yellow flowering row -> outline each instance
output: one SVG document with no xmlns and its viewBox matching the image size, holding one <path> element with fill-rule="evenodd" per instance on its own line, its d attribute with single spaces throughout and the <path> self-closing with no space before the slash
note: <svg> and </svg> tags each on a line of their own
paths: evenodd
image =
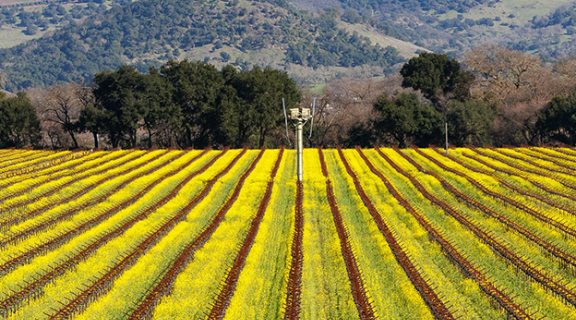
<svg viewBox="0 0 576 320">
<path fill-rule="evenodd" d="M 537 152 L 532 151 L 531 148 L 499 148 L 495 150 L 502 154 L 508 156 L 514 157 L 514 161 L 523 161 L 517 158 L 525 159 L 532 164 L 537 166 L 544 170 L 561 171 L 569 174 L 569 170 L 559 165 L 553 161 L 553 158 L 547 157 L 542 155 Z"/>
<path fill-rule="evenodd" d="M 44 167 L 48 165 L 53 161 L 61 158 L 68 159 L 70 155 L 73 155 L 74 153 L 70 151 L 55 152 L 53 151 L 39 151 L 36 157 L 31 157 L 30 160 L 22 159 L 7 162 L 12 165 L 6 167 L 1 169 L 0 175 L 2 175 L 13 172 L 19 170 L 34 168 Z M 82 154 L 84 152 L 78 152 L 78 154 Z"/>
<path fill-rule="evenodd" d="M 266 191 L 266 186 L 270 178 L 270 173 L 278 156 L 279 150 L 267 150 L 243 185 L 237 199 L 227 212 L 224 219 L 205 244 L 195 252 L 192 260 L 189 264 L 176 278 L 174 282 L 174 287 L 170 295 L 163 298 L 157 306 L 154 312 L 154 319 L 167 319 L 176 318 L 180 315 L 185 314 L 192 318 L 198 318 L 203 317 L 204 313 L 209 313 L 216 298 L 220 292 L 222 286 L 244 240 Z M 253 265 L 246 263 L 241 273 L 258 277 L 260 276 L 254 273 Z M 216 211 L 205 211 L 201 214 L 211 216 L 215 215 Z M 257 251 L 262 246 L 256 246 Z M 191 215 L 198 214 L 192 211 Z M 249 282 L 257 280 L 252 278 Z M 253 295 L 250 291 L 246 294 Z M 268 231 L 264 226 L 264 232 Z"/>
<path fill-rule="evenodd" d="M 496 171 L 493 169 L 486 169 L 487 167 L 469 158 L 463 158 L 457 155 L 457 158 L 463 161 L 467 164 L 478 169 L 490 172 L 491 175 L 482 174 L 468 169 L 457 164 L 449 158 L 439 155 L 436 151 L 425 149 L 420 149 L 423 153 L 447 166 L 452 165 L 457 170 L 465 174 L 489 189 L 497 190 L 497 192 L 522 202 L 527 201 L 532 206 L 540 206 L 541 202 L 527 196 L 522 196 L 517 192 L 499 182 L 503 180 L 506 182 L 513 185 L 520 190 L 524 190 L 536 194 L 540 194 L 555 200 L 564 201 L 557 195 L 545 193 L 525 178 L 547 183 L 549 179 L 526 172 L 520 175 L 509 175 L 505 173 Z M 499 162 L 487 157 L 479 156 L 479 158 L 495 167 L 497 166 Z M 442 174 L 449 174 L 457 179 L 460 186 L 462 183 L 466 184 L 466 179 L 443 170 Z M 474 196 L 480 196 L 483 192 L 478 192 L 471 195 Z M 504 169 L 510 171 L 514 170 L 509 167 Z M 558 210 L 551 207 L 550 210 Z M 452 152 L 453 156 L 456 152 Z"/>
<path fill-rule="evenodd" d="M 202 201 L 188 213 L 187 219 L 179 223 L 154 246 L 120 277 L 115 282 L 112 291 L 94 304 L 89 307 L 83 317 L 87 319 L 102 318 L 118 318 L 124 313 L 128 313 L 145 293 L 147 289 L 151 289 L 155 280 L 162 276 L 164 271 L 171 266 L 184 245 L 194 240 L 199 231 L 206 227 L 210 222 L 215 212 L 227 199 L 239 178 L 254 159 L 259 151 L 248 151 L 227 174 L 221 177 L 204 200 Z M 156 214 L 166 219 L 175 214 L 203 188 L 196 188 L 192 189 L 183 188 L 177 198 L 157 210 Z M 239 150 L 229 152 L 215 163 L 211 168 L 194 180 L 202 181 L 201 187 L 231 162 L 240 152 Z M 193 262 L 198 259 L 195 255 Z M 260 166 L 256 169 L 262 170 Z M 211 242 L 211 238 L 206 245 Z"/>
<path fill-rule="evenodd" d="M 576 157 L 576 150 L 573 149 L 575 148 L 555 148 L 553 149 L 559 152 L 563 152 L 561 153 L 566 154 L 572 157 Z"/>
<path fill-rule="evenodd" d="M 48 175 L 55 172 L 59 172 L 68 168 L 74 167 L 90 160 L 105 156 L 108 152 L 100 152 L 80 151 L 82 152 L 71 153 L 66 157 L 53 160 L 49 162 L 43 161 L 35 166 L 27 167 L 17 170 L 11 170 L 7 171 L 3 174 L 0 174 L 0 186 L 6 186 L 23 181 L 30 178 Z"/>
<path fill-rule="evenodd" d="M 487 149 L 481 149 L 479 150 L 498 161 L 505 161 L 513 163 L 516 170 L 520 170 L 526 172 L 533 171 L 540 175 L 558 179 L 559 180 L 565 180 L 576 185 L 576 177 L 568 173 L 551 172 L 551 170 L 558 169 L 548 164 L 544 161 L 530 158 L 523 154 L 511 149 L 499 149 L 495 150 Z M 525 159 L 528 159 L 537 164 L 535 165 L 527 162 L 512 158 L 511 156 L 518 157 Z"/>
<path fill-rule="evenodd" d="M 134 177 L 137 177 L 137 173 L 143 172 L 143 168 L 148 169 L 152 168 L 156 165 L 167 162 L 178 154 L 175 152 L 166 153 L 161 151 L 155 151 L 147 153 L 134 154 L 135 158 L 129 158 L 128 162 L 119 167 L 108 170 L 102 171 L 87 170 L 87 173 L 81 172 L 70 177 L 70 180 L 64 181 L 57 180 L 49 181 L 39 187 L 46 191 L 35 199 L 32 194 L 26 193 L 21 196 L 13 198 L 4 202 L 0 207 L 10 208 L 11 214 L 6 216 L 0 216 L 0 223 L 14 218 L 14 216 L 24 216 L 28 213 L 33 212 L 39 212 L 60 203 L 78 199 L 77 194 L 81 196 L 84 191 L 91 192 L 97 191 L 99 195 L 107 194 L 114 187 Z M 119 161 L 126 161 L 124 160 L 115 160 L 101 166 L 105 168 Z M 145 163 L 159 156 L 160 162 L 154 161 L 150 164 Z M 98 189 L 93 187 L 98 185 Z M 35 201 L 30 203 L 31 199 Z"/>
<path fill-rule="evenodd" d="M 7 157 L 0 162 L 0 174 L 10 169 L 11 166 L 19 165 L 21 163 L 30 161 L 39 157 L 46 153 L 45 151 L 31 150 L 11 150 Z"/>
<path fill-rule="evenodd" d="M 374 302 L 375 313 L 381 318 L 388 319 L 429 319 L 433 318 L 424 301 L 411 283 L 404 270 L 397 262 L 387 242 L 356 190 L 352 178 L 348 173 L 336 150 L 327 150 L 325 153 L 331 178 L 334 183 L 336 197 L 350 234 L 350 238 L 359 265 L 363 271 L 364 283 L 367 291 Z M 362 187 L 369 196 L 371 200 L 384 193 L 392 200 L 391 196 L 386 188 L 377 181 L 378 177 L 366 170 L 369 170 L 355 150 L 343 150 L 344 155 L 351 168 L 361 181 Z M 388 204 L 377 200 L 374 204 L 383 220 L 387 222 L 390 216 L 395 214 L 394 209 Z M 388 227 L 394 230 L 391 225 L 387 223 Z M 389 308 L 392 304 L 396 308 Z"/>
<path fill-rule="evenodd" d="M 26 151 L 19 149 L 0 149 L 0 164 L 7 159 L 8 159 L 16 155 L 17 154 Z"/>
<path fill-rule="evenodd" d="M 199 152 L 194 151 L 153 173 L 140 177 L 109 197 L 88 208 L 83 208 L 84 204 L 99 196 L 101 191 L 93 190 L 78 198 L 60 206 L 55 207 L 43 213 L 38 217 L 25 222 L 11 229 L 13 233 L 21 232 L 39 225 L 44 221 L 62 214 L 71 210 L 74 214 L 70 218 L 55 224 L 49 228 L 16 243 L 10 244 L 2 248 L 0 252 L 0 260 L 5 260 L 21 252 L 25 252 L 30 248 L 34 248 L 38 245 L 48 242 L 60 235 L 65 233 L 86 221 L 93 219 L 107 212 L 114 211 L 118 204 L 133 199 L 135 203 L 117 213 L 104 222 L 113 225 L 118 225 L 122 220 L 135 215 L 154 204 L 161 196 L 169 193 L 169 187 L 178 183 L 182 177 L 186 172 L 179 173 L 170 179 L 166 179 L 152 189 L 149 193 L 138 199 L 134 199 L 136 194 L 171 170 L 177 169 Z M 102 188 L 108 189 L 117 184 L 116 180 L 111 180 L 102 184 Z M 131 174 L 137 175 L 151 166 L 157 165 L 153 163 Z M 4 233 L 3 239 L 9 238 L 11 233 Z M 194 163 L 194 168 L 198 168 L 201 163 Z M 91 235 L 93 236 L 98 233 L 98 231 Z M 83 233 L 81 237 L 87 234 Z"/>
<path fill-rule="evenodd" d="M 508 205 L 501 201 L 495 199 L 491 196 L 479 191 L 478 189 L 468 184 L 461 191 L 467 190 L 466 194 L 470 197 L 494 209 L 519 225 L 530 230 L 535 234 L 538 234 L 546 239 L 551 243 L 563 243 L 562 246 L 569 252 L 576 253 L 576 243 L 571 241 L 565 242 L 566 237 L 564 233 L 545 224 L 540 220 L 535 218 L 529 214 L 515 207 Z M 515 184 L 521 188 L 529 189 L 533 192 L 538 193 L 547 198 L 562 204 L 576 207 L 574 203 L 566 198 L 562 197 L 539 190 L 522 178 L 501 174 L 499 177 Z M 516 198 L 516 200 L 522 201 L 523 204 L 530 203 L 537 211 L 547 215 L 555 211 L 557 213 L 556 218 L 563 220 L 567 215 L 554 208 L 548 211 L 549 206 L 540 205 L 537 201 L 533 200 L 531 202 Z M 445 171 L 437 171 L 441 176 L 455 184 L 456 179 L 455 175 Z M 501 186 L 494 189 L 495 191 L 508 195 L 510 191 L 508 188 Z M 429 153 L 439 161 L 444 157 Z M 545 178 L 539 177 L 540 181 L 550 186 Z M 531 176 L 534 180 L 539 178 L 532 174 L 527 174 L 523 176 Z M 475 161 L 469 161 L 468 164 L 476 167 Z M 490 162 L 490 158 L 486 158 L 485 161 Z M 523 244 L 517 247 L 522 248 Z"/>
<path fill-rule="evenodd" d="M 527 206 L 548 217 L 557 221 L 565 221 L 567 225 L 576 226 L 576 218 L 571 214 L 543 202 L 536 198 L 521 194 L 501 184 L 492 177 L 477 173 L 469 174 L 478 181 L 484 181 L 483 185 L 489 189 L 505 196 L 517 202 Z M 559 193 L 563 193 L 568 190 L 558 182 L 551 178 L 544 177 L 530 172 L 514 171 L 520 176 L 511 176 L 504 173 L 496 174 L 502 179 L 510 183 L 515 185 L 520 189 L 545 197 L 561 205 L 576 208 L 576 203 L 568 198 L 544 191 L 528 181 L 535 181 L 541 185 L 545 185 L 547 188 L 556 189 Z M 482 157 L 482 160 L 496 167 L 500 164 L 499 161 L 486 157 Z M 469 164 L 474 165 L 476 161 L 468 161 Z M 512 209 L 517 212 L 523 211 L 517 208 Z M 491 180 L 490 184 L 485 182 Z"/>
<path fill-rule="evenodd" d="M 220 153 L 213 150 L 184 169 L 178 170 L 202 151 L 118 151 L 99 158 L 96 153 L 50 165 L 48 169 L 36 170 L 0 181 L 0 196 L 29 190 L 35 201 L 25 205 L 23 195 L 0 203 L 0 223 L 51 204 L 92 185 L 99 185 L 77 198 L 42 211 L 39 215 L 5 228 L 0 235 L 0 242 L 64 214 L 67 218 L 0 248 L 0 264 L 52 240 L 82 224 L 107 212 L 111 215 L 27 261 L 21 261 L 0 278 L 0 302 L 55 267 L 61 265 L 88 245 L 96 243 L 134 217 L 142 219 L 101 245 L 62 274 L 55 276 L 33 296 L 17 304 L 9 319 L 45 319 L 65 302 L 136 250 L 138 244 L 176 215 L 222 170 L 242 151 L 230 150 L 205 171 L 188 182 L 162 206 L 149 210 L 185 179 Z M 296 183 L 294 150 L 286 150 L 273 186 L 271 198 L 225 314 L 226 319 L 276 319 L 284 316 L 294 223 Z M 242 187 L 239 197 L 216 230 L 175 278 L 169 295 L 159 300 L 152 313 L 155 319 L 203 318 L 211 309 L 257 211 L 279 151 L 267 150 Z M 390 250 L 389 246 L 360 197 L 336 150 L 323 150 L 329 175 L 367 295 L 377 316 L 383 319 L 430 319 L 432 315 Z M 317 149 L 305 149 L 304 154 L 304 205 L 303 261 L 300 304 L 302 319 L 352 319 L 358 317 L 338 237 L 326 195 L 326 178 L 322 173 Z M 463 319 L 498 319 L 506 316 L 492 305 L 475 281 L 464 276 L 418 222 L 389 192 L 384 182 L 372 172 L 356 150 L 343 150 L 344 155 L 382 218 L 423 275 Z M 123 318 L 174 262 L 183 247 L 196 239 L 231 195 L 236 183 L 260 151 L 250 149 L 226 174 L 219 178 L 205 198 L 116 278 L 106 291 L 92 299 L 85 311 L 74 316 L 83 319 Z M 528 214 L 479 190 L 465 178 L 445 170 L 412 149 L 401 151 L 426 169 L 421 172 L 394 150 L 382 148 L 382 152 L 423 185 L 425 190 L 448 205 L 516 253 L 551 275 L 563 279 L 571 286 L 576 285 L 576 277 L 527 238 L 456 197 L 428 172 L 435 172 L 463 193 L 552 242 L 560 243 L 565 250 L 576 254 L 576 241 Z M 410 181 L 391 166 L 374 150 L 364 150 L 366 157 L 412 205 L 463 254 L 519 303 L 524 302 L 548 318 L 576 318 L 576 311 L 535 282 L 531 282 L 458 221 L 424 197 Z M 568 192 L 552 178 L 565 176 L 541 169 L 552 164 L 542 163 L 542 167 L 519 164 L 520 170 L 488 157 L 481 156 L 469 149 L 453 149 L 449 154 L 490 174 L 474 172 L 431 149 L 420 149 L 424 154 L 476 181 L 489 190 L 503 195 L 551 218 L 576 225 L 576 218 L 504 186 L 503 179 L 520 189 L 543 194 L 551 200 L 576 207 L 575 201 L 545 192 L 530 182 L 539 179 L 558 192 Z M 31 162 L 42 153 L 35 151 L 0 151 L 0 171 L 9 169 L 10 161 L 24 155 Z M 533 160 L 538 151 L 503 150 L 511 155 Z M 463 155 L 472 154 L 491 165 L 487 167 Z M 507 159 L 502 153 L 480 149 L 498 159 Z M 140 198 L 135 195 L 159 180 L 163 179 Z M 496 171 L 491 166 L 518 173 L 513 175 Z M 549 172 L 550 178 L 526 171 Z M 130 183 L 112 194 L 116 187 L 133 179 Z M 116 210 L 119 203 L 127 203 L 126 207 Z M 176 175 L 164 176 L 178 168 Z M 52 196 L 41 196 L 57 189 Z"/>
<path fill-rule="evenodd" d="M 543 294 L 537 285 L 525 283 L 525 276 L 517 270 L 504 267 L 508 264 L 503 258 L 495 259 L 500 256 L 494 255 L 491 250 L 474 235 L 465 236 L 468 230 L 457 231 L 456 227 L 448 227 L 444 230 L 451 230 L 450 234 L 458 241 L 460 248 L 465 250 L 470 258 L 478 265 L 485 267 L 487 271 L 497 279 L 499 284 L 503 285 L 512 294 L 518 296 L 518 301 L 524 301 L 531 306 L 539 309 L 544 314 L 551 316 L 561 314 L 571 314 L 575 312 L 565 305 L 562 300 L 549 293 Z M 463 215 L 468 216 L 470 220 L 510 248 L 519 256 L 528 257 L 529 261 L 539 269 L 546 269 L 552 275 L 573 278 L 568 272 L 561 271 L 556 273 L 558 266 L 541 252 L 537 246 L 516 234 L 509 234 L 508 229 L 495 220 L 487 219 L 483 214 L 461 202 L 441 186 L 438 180 L 424 173 L 419 173 L 416 177 L 427 189 L 431 193 L 442 199 Z M 451 174 L 442 171 L 428 160 L 418 155 L 413 150 L 407 150 L 405 153 L 429 170 L 437 172 L 448 180 Z M 462 192 L 469 194 L 479 192 L 473 186 L 468 189 L 461 189 Z M 449 219 L 455 224 L 455 220 Z"/>
<path fill-rule="evenodd" d="M 66 151 L 57 152 L 51 151 L 33 151 L 33 153 L 25 157 L 15 155 L 3 161 L 0 159 L 0 176 L 4 176 L 8 177 L 17 174 L 22 174 L 34 170 L 45 168 L 77 157 L 81 157 L 90 153 L 89 151 L 80 151 L 76 152 Z"/>
<path fill-rule="evenodd" d="M 351 288 L 341 250 L 338 236 L 334 224 L 330 207 L 327 200 L 326 189 L 326 179 L 322 173 L 318 151 L 314 149 L 304 149 L 304 179 L 303 184 L 304 190 L 303 213 L 304 218 L 302 283 L 301 288 L 301 319 L 349 319 L 358 318 L 358 313 L 351 292 Z"/>
<path fill-rule="evenodd" d="M 43 289 L 45 294 L 15 314 L 14 319 L 27 318 L 31 315 L 40 315 L 44 312 L 51 313 L 50 306 L 60 305 L 57 301 L 64 302 L 63 298 L 67 296 L 72 298 L 78 287 L 89 285 L 91 280 L 115 265 L 120 258 L 135 249 L 136 244 L 144 238 L 147 232 L 154 231 L 181 207 L 185 205 L 183 199 L 193 196 L 203 184 L 202 179 L 194 179 L 180 191 L 177 196 L 160 208 L 149 214 L 119 236 L 106 243 L 93 254 L 70 271 L 59 277 Z M 15 286 L 22 281 L 28 281 L 40 270 L 45 270 L 58 265 L 86 245 L 95 242 L 108 232 L 116 229 L 129 219 L 138 215 L 156 202 L 160 198 L 169 194 L 184 177 L 200 168 L 218 152 L 214 151 L 205 156 L 170 178 L 165 179 L 145 195 L 107 220 L 77 236 L 68 243 L 44 256 L 40 257 L 8 274 L 5 282 L 0 283 L 0 286 Z M 142 177 L 127 186 L 137 191 L 141 189 L 164 174 L 179 167 L 200 153 L 200 151 L 192 151 L 165 167 L 150 175 Z M 125 199 L 118 197 L 106 203 L 97 205 L 94 211 L 104 210 Z M 129 189 L 124 197 L 133 197 Z M 221 157 L 224 165 L 228 157 Z"/>
<path fill-rule="evenodd" d="M 560 166 L 561 170 L 572 169 L 572 170 L 576 168 L 576 155 L 573 156 L 558 152 L 558 150 L 548 148 L 538 147 L 532 147 L 530 148 L 523 148 L 518 151 L 529 156 L 541 158 L 556 164 Z"/>
<path fill-rule="evenodd" d="M 492 308 L 489 300 L 480 289 L 478 283 L 464 276 L 446 256 L 445 252 L 434 242 L 429 237 L 425 230 L 414 217 L 410 214 L 389 193 L 378 193 L 371 199 L 380 206 L 392 206 L 392 213 L 386 215 L 399 240 L 408 251 L 415 262 L 441 295 L 446 298 L 446 303 L 453 306 L 451 310 L 456 311 L 456 316 L 461 316 L 465 319 L 496 319 L 500 317 L 500 313 Z M 421 214 L 429 218 L 434 214 L 438 218 L 447 218 L 438 208 L 430 204 L 411 183 L 408 179 L 401 175 L 391 166 L 374 150 L 364 150 L 365 154 L 371 163 L 386 177 L 388 182 Z M 420 178 L 418 170 L 392 149 L 379 149 L 402 168 L 411 174 L 418 177 L 418 181 L 425 183 Z M 442 225 L 433 220 L 429 220 L 437 231 L 445 231 Z M 460 231 L 457 229 L 443 234 L 450 241 L 452 233 Z M 377 182 L 383 187 L 383 182 Z"/>
<path fill-rule="evenodd" d="M 292 150 L 285 150 L 277 175 L 268 207 L 243 270 L 238 280 L 237 286 L 225 315 L 225 319 L 277 319 L 283 317 L 283 305 L 286 299 L 286 285 L 291 258 L 291 244 L 294 228 L 296 186 L 296 153 Z"/>
<path fill-rule="evenodd" d="M 149 159 L 158 154 L 154 152 L 149 154 L 143 154 L 139 157 L 121 167 L 93 175 L 88 174 L 94 170 L 87 170 L 88 173 L 81 173 L 77 176 L 71 176 L 82 179 L 66 187 L 62 188 L 63 183 L 59 180 L 51 181 L 41 186 L 46 190 L 58 190 L 49 196 L 41 196 L 32 203 L 27 204 L 29 199 L 35 199 L 27 193 L 21 196 L 5 201 L 1 207 L 16 207 L 16 209 L 11 209 L 9 215 L 0 216 L 0 222 L 10 221 L 19 216 L 24 216 L 28 213 L 37 211 L 40 213 L 21 223 L 13 226 L 0 239 L 4 239 L 15 233 L 40 224 L 54 216 L 53 213 L 60 212 L 64 209 L 70 208 L 71 201 L 74 202 L 82 201 L 81 203 L 89 202 L 92 197 L 106 193 L 115 186 L 132 177 L 137 176 L 138 173 L 157 164 L 157 161 L 140 168 L 135 167 L 144 163 Z M 99 188 L 90 188 L 87 193 L 75 199 L 68 200 L 65 206 L 53 206 L 59 203 L 69 195 L 73 195 L 84 188 L 98 184 Z M 119 174 L 121 175 L 112 178 L 108 178 Z M 102 166 L 108 166 L 108 163 Z"/>
<path fill-rule="evenodd" d="M 525 188 L 531 189 L 535 192 L 543 192 L 531 182 L 533 181 L 545 186 L 550 189 L 563 193 L 568 191 L 560 182 L 552 178 L 546 177 L 539 174 L 535 174 L 528 171 L 524 171 L 506 164 L 493 158 L 478 154 L 468 149 L 463 149 L 460 153 L 458 149 L 452 153 L 458 159 L 474 167 L 486 170 L 492 171 L 492 174 Z M 473 156 L 488 164 L 488 166 L 471 159 L 472 158 L 463 155 Z M 552 197 L 557 197 L 554 195 L 548 194 Z"/>
<path fill-rule="evenodd" d="M 101 170 L 107 167 L 112 167 L 116 162 L 128 159 L 132 160 L 143 154 L 144 151 L 139 152 L 121 151 L 123 156 L 117 159 L 118 154 L 112 153 L 108 156 L 90 161 L 90 167 L 85 166 L 73 169 L 69 168 L 61 171 L 55 172 L 53 174 L 36 178 L 31 178 L 12 185 L 6 188 L 0 189 L 0 197 L 4 198 L 8 196 L 19 195 L 8 199 L 2 203 L 2 207 L 8 207 L 29 199 L 38 197 L 49 191 L 59 187 L 69 181 L 71 181 L 79 176 L 84 177 L 90 176 L 92 172 Z M 109 162 L 109 158 L 115 159 Z M 36 186 L 31 188 L 29 186 Z M 25 192 L 25 194 L 20 193 Z"/>
</svg>

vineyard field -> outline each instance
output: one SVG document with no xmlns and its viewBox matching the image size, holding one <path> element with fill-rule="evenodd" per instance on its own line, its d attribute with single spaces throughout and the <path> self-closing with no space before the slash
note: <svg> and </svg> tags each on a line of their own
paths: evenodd
<svg viewBox="0 0 576 320">
<path fill-rule="evenodd" d="M 296 181 L 296 151 L 288 149 L 161 150 L 67 151 L 25 150 L 0 150 L 0 319 L 544 319 L 576 319 L 576 149 L 568 147 L 453 148 L 448 151 L 436 148 L 376 148 L 368 149 L 304 149 L 304 181 Z"/>
</svg>

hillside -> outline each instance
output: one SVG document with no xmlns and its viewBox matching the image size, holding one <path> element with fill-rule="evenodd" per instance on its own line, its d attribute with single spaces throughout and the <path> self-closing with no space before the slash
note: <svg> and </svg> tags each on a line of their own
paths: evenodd
<svg viewBox="0 0 576 320">
<path fill-rule="evenodd" d="M 425 51 L 431 51 L 423 47 L 418 46 L 409 42 L 400 40 L 400 39 L 383 34 L 382 31 L 373 28 L 368 25 L 360 23 L 352 24 L 344 21 L 340 21 L 338 26 L 346 31 L 353 33 L 355 32 L 362 36 L 367 37 L 373 43 L 378 44 L 383 47 L 387 47 L 389 46 L 393 47 L 397 50 L 399 55 L 407 59 L 417 55 L 418 52 Z"/>
<path fill-rule="evenodd" d="M 300 83 L 321 84 L 331 79 L 342 77 L 377 77 L 397 71 L 400 63 L 422 51 L 442 52 L 457 58 L 464 52 L 483 43 L 498 43 L 512 49 L 528 52 L 549 60 L 572 54 L 576 49 L 576 5 L 568 0 L 518 0 L 512 1 L 490 0 L 458 1 L 436 0 L 387 1 L 365 0 L 350 1 L 340 0 L 235 0 L 214 2 L 173 0 L 143 0 L 136 2 L 125 0 L 87 0 L 83 2 L 15 0 L 0 0 L 0 48 L 0 80 L 0 88 L 13 91 L 32 86 L 45 86 L 57 82 L 88 80 L 99 71 L 116 68 L 123 64 L 132 64 L 142 71 L 172 59 L 210 62 L 218 67 L 230 64 L 243 71 L 254 66 L 268 66 L 285 71 Z"/>
<path fill-rule="evenodd" d="M 90 16 L 83 22 L 68 21 L 68 25 L 41 38 L 32 40 L 12 48 L 0 50 L 2 87 L 10 91 L 32 86 L 45 86 L 56 82 L 88 79 L 98 72 L 107 69 L 114 69 L 123 64 L 132 64 L 142 71 L 171 59 L 204 60 L 218 65 L 231 64 L 242 70 L 250 68 L 254 65 L 269 66 L 286 71 L 301 81 L 315 81 L 310 76 L 332 77 L 348 72 L 368 72 L 368 76 L 381 75 L 394 65 L 404 60 L 394 48 L 373 44 L 367 37 L 339 28 L 337 13 L 313 16 L 300 13 L 284 3 L 275 4 L 253 1 L 218 1 L 207 3 L 203 1 L 166 0 L 157 1 L 143 0 L 122 5 L 113 5 L 110 10 Z"/>
<path fill-rule="evenodd" d="M 391 1 L 361 0 L 352 1 L 340 0 L 289 0 L 295 7 L 305 10 L 319 11 L 329 7 L 334 7 L 352 16 L 357 15 L 363 18 L 379 21 L 391 27 L 390 35 L 437 52 L 443 52 L 456 56 L 467 50 L 486 42 L 502 44 L 509 48 L 537 54 L 545 58 L 550 58 L 572 54 L 576 48 L 574 37 L 576 33 L 576 5 L 573 0 L 516 0 L 512 1 L 494 0 L 471 0 L 463 1 L 429 0 Z"/>
</svg>

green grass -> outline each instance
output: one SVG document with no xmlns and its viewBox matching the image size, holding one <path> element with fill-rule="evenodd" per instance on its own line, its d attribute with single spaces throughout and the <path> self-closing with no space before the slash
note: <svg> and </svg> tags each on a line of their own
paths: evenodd
<svg viewBox="0 0 576 320">
<path fill-rule="evenodd" d="M 416 52 L 419 51 L 429 51 L 428 49 L 418 46 L 408 42 L 403 41 L 393 37 L 388 36 L 377 30 L 365 25 L 357 24 L 351 24 L 344 22 L 340 21 L 338 27 L 339 27 L 351 33 L 355 32 L 370 39 L 373 44 L 378 44 L 382 47 L 386 47 L 391 46 L 395 48 L 399 51 L 400 56 L 408 59 L 417 55 Z"/>
<path fill-rule="evenodd" d="M 39 30 L 37 34 L 33 36 L 29 36 L 21 32 L 26 29 L 24 28 L 15 27 L 4 25 L 0 27 L 0 48 L 7 48 L 15 46 L 26 41 L 38 38 L 42 36 L 45 32 Z"/>
<path fill-rule="evenodd" d="M 36 0 L 0 0 L 0 6 L 3 6 L 17 4 L 23 4 L 36 2 Z"/>
<path fill-rule="evenodd" d="M 556 9 L 557 7 L 573 2 L 568 0 L 518 0 L 514 1 L 502 1 L 495 4 L 494 7 L 482 6 L 472 9 L 469 13 L 465 14 L 465 17 L 469 17 L 473 19 L 477 19 L 485 17 L 492 17 L 500 16 L 504 22 L 508 22 L 518 24 L 520 25 L 528 22 L 536 15 L 545 15 Z M 515 14 L 515 18 L 506 18 L 511 14 Z"/>
<path fill-rule="evenodd" d="M 61 24 L 54 24 L 48 23 L 49 27 L 46 31 L 39 27 L 36 34 L 32 36 L 27 35 L 23 32 L 27 29 L 24 27 L 17 27 L 20 21 L 17 16 L 16 21 L 13 25 L 0 25 L 0 49 L 13 47 L 27 41 L 39 38 L 48 32 L 57 30 Z M 28 12 L 42 11 L 49 4 L 42 4 L 40 5 L 36 5 L 24 6 L 23 9 Z M 8 5 L 18 3 L 27 3 L 36 1 L 34 0 L 0 0 L 0 7 L 3 5 Z M 69 13 L 73 6 L 87 7 L 87 3 L 63 3 L 61 4 Z M 82 19 L 76 19 L 75 21 L 79 23 L 86 19 L 86 16 Z M 109 7 L 112 1 L 105 1 L 105 2 Z"/>
</svg>

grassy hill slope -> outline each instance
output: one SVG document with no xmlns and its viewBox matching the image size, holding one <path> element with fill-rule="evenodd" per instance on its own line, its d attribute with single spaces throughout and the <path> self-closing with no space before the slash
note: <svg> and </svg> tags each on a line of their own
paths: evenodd
<svg viewBox="0 0 576 320">
<path fill-rule="evenodd" d="M 234 0 L 228 1 L 141 0 L 122 6 L 116 5 L 106 12 L 89 17 L 82 24 L 71 21 L 68 25 L 50 35 L 7 49 L 0 50 L 2 87 L 12 91 L 26 87 L 48 85 L 56 82 L 88 79 L 99 71 L 116 68 L 123 64 L 131 64 L 143 70 L 171 59 L 189 59 L 210 61 L 216 64 L 232 64 L 241 69 L 249 68 L 253 65 L 270 66 L 291 72 L 305 81 L 314 70 L 322 69 L 326 77 L 336 76 L 349 68 L 353 72 L 367 72 L 371 75 L 381 74 L 403 60 L 394 48 L 382 46 L 357 33 L 351 33 L 338 27 L 338 14 L 334 13 L 317 16 L 302 14 L 287 5 L 275 5 L 267 2 Z"/>
<path fill-rule="evenodd" d="M 574 0 L 476 0 L 458 1 L 436 0 L 388 0 L 384 1 L 372 0 L 358 0 L 354 1 L 340 0 L 287 0 L 296 7 L 319 10 L 329 7 L 335 7 L 345 12 L 349 11 L 363 17 L 383 22 L 391 26 L 393 30 L 392 36 L 413 44 L 439 52 L 444 52 L 456 57 L 461 53 L 483 43 L 496 43 L 505 45 L 510 48 L 529 52 L 550 58 L 572 54 L 576 49 L 576 42 L 574 38 L 576 31 L 576 6 Z"/>
</svg>

